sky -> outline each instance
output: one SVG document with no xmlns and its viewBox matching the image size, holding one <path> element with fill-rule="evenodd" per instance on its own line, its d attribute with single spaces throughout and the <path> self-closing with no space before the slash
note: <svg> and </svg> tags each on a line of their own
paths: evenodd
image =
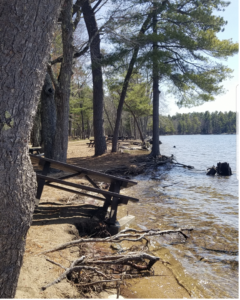
<svg viewBox="0 0 240 300">
<path fill-rule="evenodd" d="M 229 60 L 221 62 L 235 71 L 232 74 L 232 78 L 223 82 L 223 87 L 228 91 L 224 94 L 217 96 L 215 101 L 212 101 L 196 107 L 190 108 L 181 108 L 179 109 L 175 103 L 175 99 L 171 96 L 165 96 L 169 106 L 165 110 L 165 114 L 174 115 L 177 113 L 202 112 L 209 111 L 209 112 L 220 111 L 224 112 L 233 111 L 237 111 L 237 102 L 236 100 L 238 95 L 238 101 L 240 101 L 240 86 L 236 86 L 239 84 L 239 55 L 235 55 L 231 57 L 227 59 Z M 225 12 L 216 12 L 216 16 L 217 15 L 223 16 L 228 23 L 225 27 L 225 31 L 218 34 L 219 39 L 232 39 L 233 42 L 239 42 L 239 9 L 238 0 L 230 0 L 231 4 L 225 9 Z M 239 106 L 238 109 L 239 112 Z"/>
</svg>

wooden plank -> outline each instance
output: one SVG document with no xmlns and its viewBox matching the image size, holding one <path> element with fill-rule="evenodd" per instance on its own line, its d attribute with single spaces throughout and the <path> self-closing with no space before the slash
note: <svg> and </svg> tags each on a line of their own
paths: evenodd
<svg viewBox="0 0 240 300">
<path fill-rule="evenodd" d="M 94 181 L 87 175 L 85 175 L 85 177 L 95 188 L 100 189 Z"/>
<path fill-rule="evenodd" d="M 73 171 L 80 172 L 82 173 L 77 177 L 83 177 L 86 175 L 90 175 L 92 180 L 97 180 L 97 181 L 110 183 L 114 181 L 122 181 L 122 185 L 121 188 L 127 188 L 137 184 L 138 183 L 127 179 L 111 175 L 109 175 L 99 172 L 79 167 L 65 163 L 59 162 L 51 159 L 45 158 L 40 157 L 32 154 L 30 154 L 30 157 L 33 163 L 37 163 L 38 164 L 38 168 L 42 170 L 43 166 L 42 165 L 44 161 L 47 161 L 51 163 L 51 168 L 57 169 L 68 172 L 72 173 Z"/>
<path fill-rule="evenodd" d="M 78 190 L 74 190 L 62 187 L 63 186 L 57 186 L 53 184 L 49 183 L 44 184 L 47 186 L 48 186 L 58 189 L 59 189 L 69 192 L 77 194 L 84 196 L 85 196 L 96 199 L 96 200 L 105 201 L 107 200 L 104 198 L 99 197 L 94 195 L 89 194 L 77 191 Z M 118 205 L 125 204 L 125 206 L 128 202 L 128 200 L 124 199 L 119 199 L 118 204 Z M 50 202 L 46 202 L 47 204 L 51 204 Z M 59 204 L 57 205 L 64 205 L 61 203 Z M 40 203 L 41 205 L 44 203 Z M 111 206 L 111 203 L 110 204 Z"/>
<path fill-rule="evenodd" d="M 116 197 L 121 199 L 125 199 L 134 202 L 138 202 L 139 200 L 135 198 L 127 196 L 112 192 L 94 188 L 92 187 L 86 186 L 65 181 L 47 176 L 37 174 L 37 178 L 39 179 L 43 179 L 49 183 L 51 182 L 55 182 L 61 184 L 77 188 L 89 191 L 99 193 L 97 194 L 102 194 L 103 196 L 107 196 Z"/>
</svg>

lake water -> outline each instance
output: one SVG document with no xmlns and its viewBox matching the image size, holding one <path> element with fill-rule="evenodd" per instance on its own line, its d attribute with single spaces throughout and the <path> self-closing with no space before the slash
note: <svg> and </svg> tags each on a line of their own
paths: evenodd
<svg viewBox="0 0 240 300">
<path fill-rule="evenodd" d="M 194 166 L 194 170 L 176 166 L 162 166 L 147 175 L 135 177 L 139 184 L 133 188 L 132 193 L 140 199 L 139 205 L 130 205 L 128 212 L 136 216 L 136 223 L 138 228 L 159 228 L 163 230 L 177 228 L 194 228 L 185 244 L 177 235 L 172 238 L 157 238 L 151 239 L 153 248 L 159 256 L 171 262 L 171 269 L 178 280 L 186 289 L 192 297 L 201 298 L 238 298 L 238 182 L 236 174 L 236 135 L 179 135 L 175 136 L 165 136 L 159 137 L 163 143 L 160 147 L 160 153 L 168 156 L 173 154 L 179 163 Z M 206 176 L 206 170 L 219 162 L 228 162 L 233 172 L 232 176 L 225 177 L 215 176 Z"/>
</svg>

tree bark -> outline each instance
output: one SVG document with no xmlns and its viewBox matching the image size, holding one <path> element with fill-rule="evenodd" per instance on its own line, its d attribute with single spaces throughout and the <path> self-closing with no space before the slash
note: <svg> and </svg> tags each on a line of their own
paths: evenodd
<svg viewBox="0 0 240 300">
<path fill-rule="evenodd" d="M 144 138 L 140 127 L 139 124 L 139 123 L 134 113 L 130 107 L 125 101 L 124 103 L 127 107 L 133 116 L 135 122 L 137 126 L 140 136 L 140 137 L 142 141 L 143 142 L 144 142 Z"/>
<path fill-rule="evenodd" d="M 89 40 L 92 40 L 90 47 L 92 69 L 93 89 L 93 121 L 94 129 L 95 151 L 95 156 L 101 155 L 105 153 L 106 149 L 106 143 L 104 133 L 103 122 L 104 124 L 103 115 L 104 98 L 103 89 L 103 81 L 101 63 L 100 40 L 100 36 L 98 30 L 96 19 L 89 0 L 82 0 L 81 2 L 83 14 L 89 37 Z"/>
<path fill-rule="evenodd" d="M 45 157 L 52 159 L 53 157 L 53 143 L 56 130 L 56 108 L 54 98 L 55 93 L 54 90 L 51 79 L 48 73 L 46 73 L 45 79 L 41 94 L 41 104 L 42 134 L 42 138 L 44 150 L 44 153 Z"/>
<path fill-rule="evenodd" d="M 57 115 L 56 128 L 53 147 L 53 159 L 58 160 L 56 161 L 66 162 L 67 157 L 68 141 L 69 110 L 70 86 L 72 71 L 73 53 L 74 49 L 72 44 L 73 40 L 73 34 L 72 11 L 72 0 L 64 0 L 63 7 L 61 14 L 62 28 L 63 57 L 58 82 L 53 78 L 53 74 L 50 70 L 51 77 L 55 86 L 55 99 Z"/>
<path fill-rule="evenodd" d="M 157 63 L 157 53 L 158 47 L 157 42 L 153 42 L 153 76 L 153 127 L 153 136 L 152 138 L 153 142 L 151 156 L 155 157 L 160 155 L 159 138 L 159 92 L 160 94 L 159 87 L 159 74 Z M 157 20 L 156 5 L 157 4 L 153 3 L 153 33 L 157 34 Z"/>
<path fill-rule="evenodd" d="M 0 55 L 0 92 L 1 96 L 0 107 L 0 211 L 0 298 L 10 298 L 14 297 L 25 248 L 26 235 L 31 223 L 35 200 L 36 188 L 36 176 L 31 163 L 28 152 L 29 135 L 33 124 L 33 118 L 36 112 L 39 99 L 39 93 L 43 83 L 50 44 L 52 38 L 53 26 L 56 20 L 61 3 L 61 0 L 52 1 L 48 0 L 23 1 L 17 0 L 13 1 L 3 0 L 0 3 L 0 38 L 1 42 Z"/>
<path fill-rule="evenodd" d="M 41 102 L 39 102 L 36 114 L 34 120 L 33 129 L 32 127 L 31 136 L 30 142 L 31 140 L 31 145 L 34 147 L 40 147 L 41 145 L 42 138 L 41 133 Z"/>
<path fill-rule="evenodd" d="M 115 132 L 114 131 L 111 121 L 109 117 L 109 115 L 105 106 L 104 104 L 104 110 L 108 120 L 109 124 L 111 128 L 111 133 Z"/>
<path fill-rule="evenodd" d="M 85 139 L 85 135 L 84 120 L 83 112 L 81 109 L 81 114 L 82 128 L 82 139 Z M 80 108 L 82 108 L 83 104 L 81 102 L 80 104 Z"/>
<path fill-rule="evenodd" d="M 127 73 L 125 77 L 122 89 L 118 106 L 117 111 L 117 116 L 114 131 L 112 143 L 112 152 L 116 152 L 117 151 L 118 139 L 119 130 L 122 111 L 123 106 L 127 91 L 129 82 L 130 79 L 133 71 L 134 65 L 136 61 L 138 55 L 139 49 L 139 45 L 134 48 L 134 49 L 132 57 L 130 62 L 129 65 Z M 149 14 L 142 27 L 139 33 L 138 37 L 141 37 L 145 32 L 147 27 L 151 20 L 151 14 Z"/>
</svg>

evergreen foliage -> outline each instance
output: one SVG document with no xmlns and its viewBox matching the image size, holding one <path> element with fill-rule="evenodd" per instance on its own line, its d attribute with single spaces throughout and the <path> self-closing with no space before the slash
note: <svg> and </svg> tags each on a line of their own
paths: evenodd
<svg viewBox="0 0 240 300">
<path fill-rule="evenodd" d="M 91 133 L 90 123 L 92 123 L 93 117 L 93 94 L 92 89 L 88 86 L 87 85 L 81 88 L 80 88 L 78 84 L 72 84 L 70 102 L 70 111 L 71 119 L 72 123 L 71 134 L 75 135 L 80 136 L 85 139 L 85 134 L 89 135 L 90 136 L 92 132 Z"/>
<path fill-rule="evenodd" d="M 230 134 L 236 133 L 236 113 L 231 111 L 227 112 L 218 112 L 218 111 L 211 113 L 208 110 L 204 113 L 199 113 L 193 112 L 195 113 L 181 114 L 177 113 L 176 115 L 172 116 L 160 116 L 160 135 L 169 134 L 221 134 L 225 133 Z"/>
<path fill-rule="evenodd" d="M 152 69 L 152 64 L 156 65 L 159 73 L 160 81 L 165 83 L 169 90 L 175 97 L 179 107 L 183 106 L 190 107 L 203 104 L 204 102 L 214 100 L 215 96 L 224 92 L 221 82 L 230 76 L 231 70 L 220 62 L 220 59 L 224 59 L 237 53 L 238 51 L 238 44 L 234 43 L 230 40 L 218 40 L 217 33 L 224 30 L 226 23 L 222 17 L 217 17 L 214 13 L 225 9 L 229 4 L 229 2 L 220 0 L 204 0 L 200 1 L 196 0 L 151 1 L 135 0 L 128 1 L 120 0 L 115 0 L 114 3 L 122 3 L 122 10 L 119 11 L 119 18 L 114 18 L 112 24 L 112 33 L 115 29 L 115 33 L 109 36 L 111 43 L 115 44 L 115 51 L 108 56 L 109 62 L 112 65 L 121 58 L 130 54 L 133 50 L 135 45 L 138 44 L 140 48 L 137 63 L 137 69 L 144 68 Z M 146 15 L 153 14 L 153 9 L 155 9 L 157 14 L 157 31 L 153 32 L 150 24 L 144 35 L 138 36 L 138 29 L 146 18 Z M 153 43 L 157 43 L 157 50 L 152 48 Z M 131 6 L 135 7 L 130 14 L 129 7 Z"/>
</svg>

